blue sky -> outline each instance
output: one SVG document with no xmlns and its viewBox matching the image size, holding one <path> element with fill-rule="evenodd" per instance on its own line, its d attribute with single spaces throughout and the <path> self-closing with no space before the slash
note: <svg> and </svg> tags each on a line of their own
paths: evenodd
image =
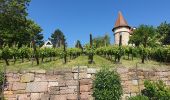
<svg viewBox="0 0 170 100">
<path fill-rule="evenodd" d="M 111 39 L 111 43 L 113 43 L 114 39 L 112 29 L 116 20 L 118 12 L 118 10 L 122 12 L 129 25 L 137 27 L 141 24 L 145 24 L 149 25 L 158 26 L 161 22 L 165 21 L 170 22 L 170 0 L 32 0 L 28 8 L 29 18 L 33 19 L 35 22 L 41 26 L 43 30 L 42 32 L 44 35 L 44 40 L 47 40 L 55 30 L 55 29 L 59 29 L 65 34 L 67 41 L 69 47 L 73 47 L 75 44 L 75 40 L 79 40 L 84 44 L 88 42 L 89 42 L 89 34 L 92 33 L 93 37 L 105 35 L 103 34 L 107 33 L 110 35 Z"/>
</svg>

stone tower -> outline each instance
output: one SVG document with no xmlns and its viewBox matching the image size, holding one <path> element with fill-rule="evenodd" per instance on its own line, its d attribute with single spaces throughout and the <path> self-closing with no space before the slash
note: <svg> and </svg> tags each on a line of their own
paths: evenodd
<svg viewBox="0 0 170 100">
<path fill-rule="evenodd" d="M 114 28 L 112 30 L 114 33 L 115 44 L 118 45 L 119 45 L 120 39 L 121 36 L 123 38 L 121 39 L 122 41 L 121 40 L 122 45 L 128 45 L 129 38 L 131 33 L 131 28 L 128 24 L 126 20 L 124 18 L 121 12 L 119 11 L 117 20 L 116 21 Z"/>
</svg>

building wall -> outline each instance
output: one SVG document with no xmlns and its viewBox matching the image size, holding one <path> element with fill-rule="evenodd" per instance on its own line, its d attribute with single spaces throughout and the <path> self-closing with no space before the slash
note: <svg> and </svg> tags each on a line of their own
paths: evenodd
<svg viewBox="0 0 170 100">
<path fill-rule="evenodd" d="M 122 36 L 122 45 L 128 45 L 129 38 L 130 34 L 129 35 L 130 31 L 129 28 L 123 27 L 119 27 L 121 28 L 116 28 L 114 31 L 115 40 L 115 44 L 119 45 L 117 44 L 119 44 L 120 34 L 121 32 Z"/>
</svg>

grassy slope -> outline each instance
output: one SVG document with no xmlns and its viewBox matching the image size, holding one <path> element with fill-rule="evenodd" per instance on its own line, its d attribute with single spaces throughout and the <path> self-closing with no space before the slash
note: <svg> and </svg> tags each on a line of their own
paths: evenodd
<svg viewBox="0 0 170 100">
<path fill-rule="evenodd" d="M 119 64 L 117 64 L 106 59 L 96 55 L 95 54 L 94 59 L 95 63 L 93 64 L 88 64 L 88 57 L 86 56 L 80 56 L 77 58 L 73 60 L 68 61 L 68 63 L 67 64 L 63 64 L 63 60 L 61 59 L 59 59 L 54 61 L 42 63 L 41 62 L 39 66 L 36 65 L 34 61 L 33 65 L 32 67 L 32 63 L 29 61 L 22 63 L 21 63 L 18 61 L 15 65 L 11 62 L 10 61 L 10 66 L 7 66 L 7 69 L 11 71 L 11 70 L 14 71 L 23 70 L 40 69 L 45 69 L 47 70 L 61 68 L 68 68 L 73 67 L 78 65 L 82 66 L 95 67 L 102 67 L 106 66 L 109 67 L 120 66 L 129 67 L 127 68 L 131 67 L 135 67 L 137 62 L 138 66 L 138 67 L 145 68 L 164 68 L 169 66 L 170 65 L 161 64 L 157 62 L 153 61 L 146 61 L 145 64 L 141 64 L 141 59 L 137 58 L 134 58 L 133 62 L 132 60 L 125 60 L 125 58 L 121 59 L 121 63 Z M 3 66 L 5 65 L 1 59 L 0 64 L 0 70 L 3 70 Z"/>
</svg>

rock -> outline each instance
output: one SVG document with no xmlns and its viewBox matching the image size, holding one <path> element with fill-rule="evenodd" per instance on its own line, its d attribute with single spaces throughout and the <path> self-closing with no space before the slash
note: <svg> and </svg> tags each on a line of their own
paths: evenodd
<svg viewBox="0 0 170 100">
<path fill-rule="evenodd" d="M 48 90 L 47 85 L 48 87 L 48 82 L 30 82 L 32 83 L 27 83 L 27 86 L 26 91 L 29 92 L 46 92 Z"/>
<path fill-rule="evenodd" d="M 46 70 L 40 69 L 39 70 L 35 70 L 35 73 L 44 74 L 46 73 Z"/>
<path fill-rule="evenodd" d="M 77 94 L 68 94 L 67 96 L 67 100 L 77 100 Z"/>
<path fill-rule="evenodd" d="M 67 99 L 66 95 L 52 95 L 50 99 L 51 100 L 67 100 Z"/>
<path fill-rule="evenodd" d="M 48 85 L 48 87 L 57 86 L 58 86 L 58 82 L 49 82 Z"/>
<path fill-rule="evenodd" d="M 56 94 L 54 95 L 59 94 L 60 94 L 59 90 L 61 89 L 58 87 L 50 87 L 49 90 L 50 92 L 49 93 L 53 95 Z"/>
<path fill-rule="evenodd" d="M 87 85 L 93 82 L 92 81 L 91 79 L 90 79 L 84 79 L 80 80 L 80 85 Z"/>
<path fill-rule="evenodd" d="M 66 83 L 67 86 L 77 86 L 78 85 L 78 81 L 76 80 L 67 80 Z"/>
<path fill-rule="evenodd" d="M 90 88 L 91 89 L 89 85 L 80 85 L 80 92 L 90 92 Z"/>
<path fill-rule="evenodd" d="M 13 76 L 11 77 L 7 77 L 7 81 L 10 82 L 19 82 L 20 80 L 20 75 L 18 74 L 13 74 Z"/>
<path fill-rule="evenodd" d="M 12 88 L 12 90 L 22 90 L 26 89 L 26 83 L 14 82 Z"/>
<path fill-rule="evenodd" d="M 138 80 L 132 80 L 132 84 L 134 85 L 138 85 Z"/>
<path fill-rule="evenodd" d="M 31 100 L 40 100 L 40 93 L 31 93 Z"/>
<path fill-rule="evenodd" d="M 65 80 L 61 80 L 58 82 L 58 86 L 66 86 L 66 84 Z"/>
<path fill-rule="evenodd" d="M 96 69 L 94 68 L 88 68 L 87 71 L 88 74 L 95 74 L 96 73 Z"/>
<path fill-rule="evenodd" d="M 43 74 L 36 74 L 35 77 L 34 81 L 37 82 L 46 82 L 47 80 L 45 75 Z"/>
<path fill-rule="evenodd" d="M 48 94 L 44 94 L 40 95 L 41 99 L 39 100 L 51 100 L 50 97 L 50 95 Z"/>
<path fill-rule="evenodd" d="M 4 91 L 4 95 L 12 95 L 13 93 L 13 91 Z"/>
<path fill-rule="evenodd" d="M 66 89 L 64 90 L 60 90 L 60 94 L 71 94 L 75 93 L 75 90 L 73 89 Z"/>
<path fill-rule="evenodd" d="M 91 74 L 87 74 L 87 78 L 90 78 L 88 79 L 92 78 L 92 75 Z"/>
<path fill-rule="evenodd" d="M 34 74 L 30 73 L 27 73 L 23 75 L 22 74 L 20 82 L 25 82 L 25 83 L 29 82 L 33 82 L 34 80 Z"/>
<path fill-rule="evenodd" d="M 21 94 L 17 95 L 17 97 L 18 99 L 16 100 L 30 100 L 30 94 Z"/>
<path fill-rule="evenodd" d="M 79 79 L 83 79 L 87 78 L 87 73 L 79 73 Z M 74 73 L 74 79 L 78 79 L 78 73 Z"/>
<path fill-rule="evenodd" d="M 69 80 L 73 79 L 73 73 L 66 73 L 64 77 L 64 79 L 68 80 L 69 78 Z"/>
<path fill-rule="evenodd" d="M 124 74 L 128 72 L 128 68 L 122 67 L 118 68 L 117 67 L 117 72 L 120 74 Z M 130 70 L 131 70 L 131 69 L 130 68 Z M 133 70 L 133 69 L 132 68 L 132 70 Z"/>
<path fill-rule="evenodd" d="M 80 73 L 87 71 L 87 68 L 89 67 L 85 66 L 80 66 L 79 68 L 79 72 L 82 72 Z M 73 74 L 74 73 L 78 73 L 78 66 L 74 67 L 72 69 Z"/>
</svg>

